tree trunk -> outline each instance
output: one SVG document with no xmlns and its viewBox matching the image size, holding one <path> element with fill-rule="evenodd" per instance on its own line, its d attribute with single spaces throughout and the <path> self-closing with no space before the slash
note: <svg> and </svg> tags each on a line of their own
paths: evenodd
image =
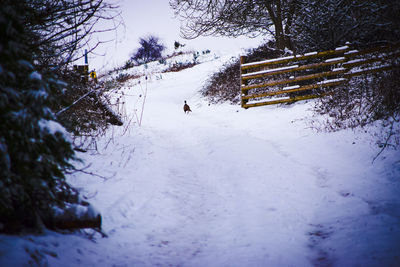
<svg viewBox="0 0 400 267">
<path fill-rule="evenodd" d="M 287 19 L 284 32 L 285 33 L 285 37 L 286 47 L 295 52 L 295 48 L 292 41 L 291 36 L 291 29 L 295 12 L 296 12 L 296 8 L 297 0 L 292 0 L 292 1 L 290 4 L 287 16 Z"/>
<path fill-rule="evenodd" d="M 281 0 L 276 0 L 276 5 L 272 4 L 268 1 L 268 3 L 264 3 L 267 9 L 275 28 L 275 33 L 276 47 L 281 50 L 284 50 L 286 46 L 285 35 L 283 25 L 282 15 L 282 11 Z"/>
</svg>

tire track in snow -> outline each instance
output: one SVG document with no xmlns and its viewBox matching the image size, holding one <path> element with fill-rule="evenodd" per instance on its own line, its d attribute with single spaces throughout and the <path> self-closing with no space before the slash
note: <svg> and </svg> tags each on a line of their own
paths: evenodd
<svg viewBox="0 0 400 267">
<path fill-rule="evenodd" d="M 185 99 L 188 92 L 175 90 L 171 96 L 168 95 L 175 86 L 184 87 L 167 78 L 153 88 L 149 84 L 149 95 L 145 113 L 149 119 L 145 124 L 153 147 L 148 147 L 155 153 L 152 164 L 159 170 L 156 183 L 160 182 L 156 195 L 146 206 L 147 211 L 131 216 L 136 225 L 137 232 L 133 235 L 144 243 L 135 248 L 141 260 L 152 265 L 162 264 L 167 265 L 209 266 L 242 265 L 267 263 L 288 265 L 308 262 L 304 255 L 307 250 L 290 249 L 307 243 L 306 231 L 309 214 L 304 214 L 303 206 L 311 204 L 302 199 L 303 192 L 295 187 L 300 177 L 296 172 L 310 174 L 309 170 L 301 166 L 280 149 L 278 144 L 264 139 L 254 138 L 246 133 L 246 128 L 233 127 L 231 120 L 224 118 L 226 111 L 220 114 L 194 97 L 190 97 L 190 104 L 197 108 L 189 115 L 184 115 L 182 110 L 176 108 L 179 99 Z M 296 260 L 285 258 L 288 249 L 297 256 Z M 293 211 L 286 207 L 297 204 L 299 207 Z M 195 88 L 199 85 L 184 84 L 185 88 Z M 312 185 L 306 185 L 313 191 Z M 168 112 L 160 112 L 160 108 Z"/>
<path fill-rule="evenodd" d="M 155 250 L 152 257 L 160 251 L 159 260 L 173 264 L 185 262 L 201 262 L 205 264 L 210 264 L 209 259 L 221 257 L 221 264 L 227 263 L 235 252 L 225 252 L 238 250 L 255 254 L 256 262 L 265 260 L 278 261 L 279 255 L 269 254 L 270 244 L 264 240 L 259 238 L 259 232 L 267 231 L 273 236 L 270 228 L 285 228 L 284 232 L 288 232 L 288 237 L 277 235 L 274 239 L 289 239 L 289 243 L 293 242 L 296 238 L 292 238 L 298 226 L 307 223 L 287 222 L 277 219 L 280 213 L 285 213 L 285 202 L 281 200 L 279 194 L 286 191 L 286 196 L 297 192 L 285 182 L 283 188 L 280 184 L 283 177 L 274 182 L 277 177 L 259 177 L 259 160 L 250 156 L 250 160 L 243 160 L 241 153 L 242 147 L 238 146 L 237 150 L 227 149 L 225 142 L 230 139 L 242 140 L 242 136 L 236 137 L 229 132 L 229 128 L 224 130 L 214 127 L 220 136 L 213 132 L 189 129 L 190 134 L 184 134 L 177 136 L 163 132 L 158 140 L 163 142 L 157 144 L 164 152 L 158 151 L 160 158 L 167 157 L 171 158 L 170 163 L 166 164 L 164 171 L 168 178 L 159 201 L 168 202 L 168 213 L 177 218 L 172 225 L 161 223 L 155 227 L 155 232 L 148 241 Z M 287 155 L 281 152 L 269 151 L 275 158 L 274 162 L 261 172 L 268 170 L 277 176 L 281 171 L 279 162 L 287 162 Z M 262 140 L 253 139 L 251 144 L 245 144 L 252 149 L 259 149 L 263 147 L 268 150 L 274 147 Z M 276 203 L 262 204 L 266 200 L 272 200 L 268 193 L 276 195 Z M 181 251 L 190 251 L 195 260 L 188 256 Z M 223 161 L 227 154 L 235 158 Z M 171 220 L 170 216 L 160 217 L 165 220 Z M 271 218 L 267 215 L 272 213 L 279 213 Z M 296 234 L 297 238 L 302 237 L 305 233 Z M 150 208 L 156 208 L 158 204 L 154 203 Z M 300 211 L 294 215 L 302 217 Z M 253 169 L 246 174 L 246 168 Z M 180 255 L 172 258 L 171 254 Z M 187 152 L 194 149 L 195 153 Z"/>
</svg>

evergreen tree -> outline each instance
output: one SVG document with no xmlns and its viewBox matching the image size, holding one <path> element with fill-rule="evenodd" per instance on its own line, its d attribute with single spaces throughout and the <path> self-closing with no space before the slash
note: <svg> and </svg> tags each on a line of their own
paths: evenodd
<svg viewBox="0 0 400 267">
<path fill-rule="evenodd" d="M 33 57 L 34 51 L 28 45 L 30 40 L 40 37 L 27 30 L 23 22 L 26 17 L 35 13 L 25 1 L 3 0 L 0 12 L 0 34 L 1 38 L 0 55 L 0 155 L 0 232 L 13 232 L 25 227 L 37 228 L 45 218 L 51 214 L 51 210 L 56 206 L 63 206 L 62 196 L 73 191 L 65 182 L 64 171 L 71 168 L 70 162 L 74 157 L 74 153 L 66 132 L 62 126 L 56 122 L 53 114 L 49 108 L 55 100 L 52 96 L 54 91 L 62 89 L 62 84 L 54 75 L 38 72 L 33 63 Z"/>
</svg>

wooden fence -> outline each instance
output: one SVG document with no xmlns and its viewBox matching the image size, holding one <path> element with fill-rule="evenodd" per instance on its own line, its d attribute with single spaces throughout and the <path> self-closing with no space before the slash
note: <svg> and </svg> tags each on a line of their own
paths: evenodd
<svg viewBox="0 0 400 267">
<path fill-rule="evenodd" d="M 302 55 L 291 56 L 256 62 L 246 63 L 246 57 L 241 57 L 240 72 L 241 70 L 241 102 L 243 108 L 291 102 L 319 97 L 326 95 L 330 91 L 322 88 L 336 86 L 344 83 L 355 76 L 387 70 L 393 68 L 393 61 L 399 58 L 400 54 L 400 44 L 395 45 L 376 47 L 360 51 L 351 49 L 348 45 L 332 50 L 320 52 L 313 52 Z"/>
</svg>

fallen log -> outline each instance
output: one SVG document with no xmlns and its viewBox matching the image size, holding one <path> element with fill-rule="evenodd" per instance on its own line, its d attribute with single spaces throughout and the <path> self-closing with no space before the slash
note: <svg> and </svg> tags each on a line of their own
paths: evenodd
<svg viewBox="0 0 400 267">
<path fill-rule="evenodd" d="M 95 210 L 93 206 L 86 202 L 82 202 L 78 204 L 72 204 L 68 203 L 64 208 L 57 207 L 53 207 L 53 213 L 49 220 L 44 221 L 47 228 L 54 229 L 67 229 L 69 230 L 86 228 L 101 229 L 102 218 L 99 212 Z"/>
</svg>

